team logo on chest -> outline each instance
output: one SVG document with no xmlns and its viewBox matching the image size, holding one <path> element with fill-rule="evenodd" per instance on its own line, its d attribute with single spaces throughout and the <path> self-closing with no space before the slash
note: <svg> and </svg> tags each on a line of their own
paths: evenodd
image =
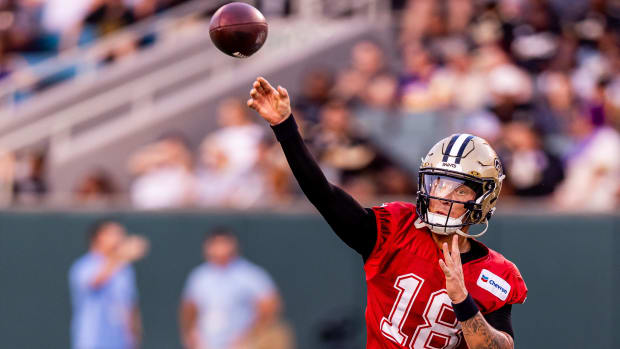
<svg viewBox="0 0 620 349">
<path fill-rule="evenodd" d="M 491 272 L 486 269 L 483 269 L 480 274 L 477 280 L 477 286 L 482 288 L 489 292 L 503 301 L 505 300 L 510 292 L 511 287 L 509 283 L 495 274 Z"/>
</svg>

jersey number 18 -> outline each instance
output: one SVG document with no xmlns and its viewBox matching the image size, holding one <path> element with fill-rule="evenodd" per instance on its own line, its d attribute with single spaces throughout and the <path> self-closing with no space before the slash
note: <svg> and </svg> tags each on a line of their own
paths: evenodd
<svg viewBox="0 0 620 349">
<path fill-rule="evenodd" d="M 451 305 L 451 301 L 444 288 L 431 294 L 422 316 L 424 322 L 417 326 L 408 347 L 414 349 L 447 349 L 457 347 L 461 339 L 461 330 Z M 394 285 L 399 292 L 398 296 L 390 313 L 389 318 L 383 317 L 380 326 L 382 334 L 392 341 L 402 346 L 406 344 L 409 336 L 401 331 L 414 302 L 425 280 L 414 274 L 406 274 L 398 277 Z"/>
</svg>

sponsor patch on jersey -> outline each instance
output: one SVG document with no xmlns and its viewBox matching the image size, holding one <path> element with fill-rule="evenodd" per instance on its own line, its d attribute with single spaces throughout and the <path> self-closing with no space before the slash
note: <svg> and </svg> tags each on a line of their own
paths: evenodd
<svg viewBox="0 0 620 349">
<path fill-rule="evenodd" d="M 480 274 L 477 281 L 477 285 L 482 288 L 486 290 L 503 301 L 506 300 L 511 288 L 510 284 L 498 276 L 491 272 L 486 269 L 483 269 Z"/>
</svg>

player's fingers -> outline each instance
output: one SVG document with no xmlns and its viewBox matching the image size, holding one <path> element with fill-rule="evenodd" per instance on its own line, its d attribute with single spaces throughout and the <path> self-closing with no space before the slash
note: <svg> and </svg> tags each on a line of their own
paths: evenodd
<svg viewBox="0 0 620 349">
<path fill-rule="evenodd" d="M 288 92 L 284 87 L 280 86 L 278 86 L 277 90 L 280 96 L 284 98 L 288 97 Z"/>
<path fill-rule="evenodd" d="M 460 264 L 461 263 L 459 246 L 458 245 L 458 235 L 456 234 L 454 234 L 452 241 L 452 251 L 451 255 L 453 260 L 456 264 Z"/>
<path fill-rule="evenodd" d="M 253 108 L 251 109 L 255 109 L 255 107 L 254 100 L 252 99 L 248 99 L 246 103 L 248 107 Z"/>
<path fill-rule="evenodd" d="M 267 92 L 271 92 L 275 90 L 269 83 L 267 80 L 262 77 L 258 77 L 257 80 L 260 84 L 263 89 Z"/>
<path fill-rule="evenodd" d="M 448 249 L 448 244 L 444 242 L 442 245 L 442 249 L 444 256 L 444 260 L 446 264 L 446 265 L 451 267 L 453 264 L 452 257 L 451 259 L 450 253 Z"/>
<path fill-rule="evenodd" d="M 256 80 L 253 84 L 253 88 L 257 90 L 257 91 L 261 91 L 263 90 L 261 84 L 257 81 Z"/>
<path fill-rule="evenodd" d="M 256 89 L 252 89 L 250 92 L 250 96 L 255 99 L 259 96 L 258 91 Z"/>
<path fill-rule="evenodd" d="M 439 259 L 439 265 L 442 270 L 447 278 L 451 275 L 450 274 L 449 268 L 448 268 L 443 260 Z"/>
</svg>

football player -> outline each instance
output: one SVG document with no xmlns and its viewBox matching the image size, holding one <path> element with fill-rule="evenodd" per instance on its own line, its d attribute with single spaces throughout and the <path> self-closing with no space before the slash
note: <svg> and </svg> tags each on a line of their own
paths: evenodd
<svg viewBox="0 0 620 349">
<path fill-rule="evenodd" d="M 275 88 L 260 76 L 254 83 L 247 104 L 269 122 L 282 148 L 294 175 L 304 193 L 340 238 L 363 257 L 367 284 L 367 349 L 384 348 L 514 348 L 511 314 L 512 304 L 525 302 L 527 288 L 516 266 L 501 255 L 474 239 L 484 233 L 493 214 L 504 176 L 501 164 L 494 150 L 481 138 L 465 134 L 456 134 L 437 143 L 424 158 L 419 173 L 419 188 L 417 204 L 395 202 L 365 209 L 344 191 L 328 182 L 303 142 L 291 111 L 288 93 L 281 85 Z M 468 229 L 475 224 L 484 224 L 484 231 L 471 236 Z"/>
</svg>

